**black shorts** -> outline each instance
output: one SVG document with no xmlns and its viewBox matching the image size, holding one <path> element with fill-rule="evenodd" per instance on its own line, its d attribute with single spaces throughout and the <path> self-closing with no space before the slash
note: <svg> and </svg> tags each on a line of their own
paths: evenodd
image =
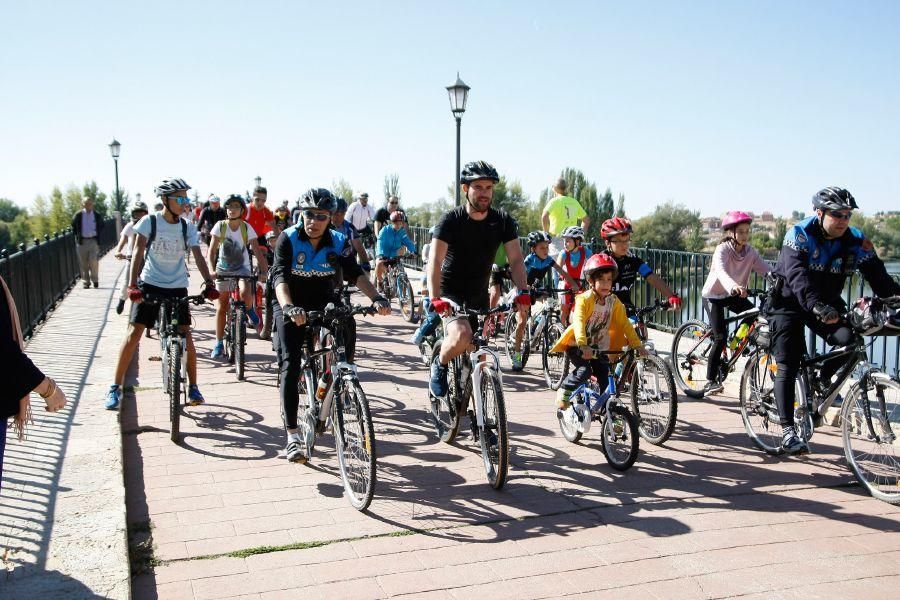
<svg viewBox="0 0 900 600">
<path fill-rule="evenodd" d="M 504 280 L 512 280 L 510 265 L 507 264 L 502 266 L 497 266 L 495 265 L 491 272 L 489 285 L 492 287 L 495 286 L 502 286 Z"/>
<path fill-rule="evenodd" d="M 489 308 L 489 298 L 486 290 L 476 294 L 461 295 L 450 293 L 442 294 L 442 298 L 451 300 L 461 307 L 464 306 L 469 309 L 486 310 Z M 467 317 L 473 332 L 478 331 L 478 316 L 474 315 L 470 315 Z"/>
<path fill-rule="evenodd" d="M 143 301 L 132 305 L 130 317 L 130 324 L 139 324 L 149 328 L 155 327 L 159 313 L 159 304 Z M 139 286 L 144 294 L 153 294 L 168 297 L 181 298 L 187 296 L 188 292 L 187 288 L 163 288 L 144 283 Z M 184 303 L 180 305 L 178 315 L 178 321 L 183 324 L 191 324 L 189 304 Z"/>
</svg>

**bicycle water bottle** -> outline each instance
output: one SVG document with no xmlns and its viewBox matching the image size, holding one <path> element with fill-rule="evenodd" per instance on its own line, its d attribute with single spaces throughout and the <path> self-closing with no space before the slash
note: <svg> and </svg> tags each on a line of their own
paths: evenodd
<svg viewBox="0 0 900 600">
<path fill-rule="evenodd" d="M 624 369 L 624 361 L 619 361 L 616 366 L 615 369 L 615 378 L 617 379 L 621 376 Z"/>
<path fill-rule="evenodd" d="M 331 372 L 326 372 L 319 381 L 316 392 L 316 397 L 319 401 L 323 401 L 327 395 L 328 389 L 332 379 Z"/>
<path fill-rule="evenodd" d="M 742 323 L 737 330 L 730 344 L 730 349 L 734 351 L 741 342 L 747 335 L 749 331 L 749 325 L 745 323 Z"/>
</svg>

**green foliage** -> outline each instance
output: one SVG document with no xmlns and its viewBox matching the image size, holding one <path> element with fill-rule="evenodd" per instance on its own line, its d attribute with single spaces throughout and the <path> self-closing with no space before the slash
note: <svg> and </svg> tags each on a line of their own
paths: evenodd
<svg viewBox="0 0 900 600">
<path fill-rule="evenodd" d="M 354 196 L 353 189 L 345 179 L 341 178 L 337 181 L 332 183 L 332 191 L 337 197 L 342 198 L 348 202 L 348 204 L 354 201 Z"/>
<path fill-rule="evenodd" d="M 618 197 L 615 214 L 615 216 L 620 217 L 625 217 L 626 215 L 624 206 L 625 202 L 625 195 L 620 193 Z"/>
<path fill-rule="evenodd" d="M 791 219 L 796 222 L 797 221 L 803 220 L 806 216 L 804 212 L 802 211 L 793 210 L 791 215 Z"/>
<path fill-rule="evenodd" d="M 658 205 L 652 214 L 641 218 L 633 222 L 634 229 L 633 246 L 642 246 L 647 243 L 654 248 L 673 250 L 687 250 L 688 239 L 696 246 L 696 239 L 695 234 L 699 225 L 699 213 L 688 209 L 683 205 L 669 201 L 662 205 Z"/>
<path fill-rule="evenodd" d="M 614 203 L 611 189 L 607 188 L 602 197 L 598 198 L 597 216 L 596 220 L 591 214 L 591 221 L 596 225 L 601 224 L 606 220 L 611 218 L 615 215 Z"/>
<path fill-rule="evenodd" d="M 11 200 L 4 198 L 0 198 L 0 221 L 9 223 L 15 220 L 17 216 L 25 211 Z"/>
<path fill-rule="evenodd" d="M 401 197 L 399 185 L 399 176 L 396 172 L 391 174 L 386 175 L 384 179 L 384 191 L 385 203 L 389 200 L 390 196 L 395 196 L 399 199 Z"/>
<path fill-rule="evenodd" d="M 454 207 L 453 203 L 444 198 L 439 198 L 438 200 L 421 204 L 416 206 L 409 206 L 405 208 L 410 225 L 414 226 L 429 227 L 436 225 L 443 215 Z"/>
<path fill-rule="evenodd" d="M 706 247 L 706 237 L 703 232 L 701 224 L 699 220 L 690 225 L 689 233 L 685 237 L 684 242 L 685 250 L 692 252 L 700 252 Z"/>
<path fill-rule="evenodd" d="M 787 224 L 785 220 L 781 218 L 776 219 L 776 224 L 773 241 L 776 247 L 780 247 L 784 240 L 787 230 Z"/>
<path fill-rule="evenodd" d="M 63 195 L 58 186 L 54 186 L 50 194 L 49 201 L 49 225 L 51 231 L 59 231 L 71 227 L 71 219 L 74 213 L 70 213 L 66 209 Z"/>
<path fill-rule="evenodd" d="M 111 218 L 111 212 L 107 200 L 107 196 L 104 192 L 100 191 L 96 182 L 92 180 L 84 185 L 82 189 L 83 198 L 93 200 L 94 204 L 94 209 L 102 218 Z M 124 215 L 127 211 L 127 202 L 124 198 L 128 197 L 120 187 L 121 202 L 117 203 L 115 196 L 115 191 L 111 194 L 112 202 L 112 211 L 116 211 Z"/>
</svg>

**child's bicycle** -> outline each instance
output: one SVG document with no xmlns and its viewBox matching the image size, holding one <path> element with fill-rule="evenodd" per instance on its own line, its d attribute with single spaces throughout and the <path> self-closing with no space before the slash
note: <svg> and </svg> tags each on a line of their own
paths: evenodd
<svg viewBox="0 0 900 600">
<path fill-rule="evenodd" d="M 557 409 L 557 416 L 562 434 L 568 442 L 577 443 L 590 429 L 593 421 L 601 421 L 601 448 L 610 466 L 619 471 L 625 471 L 633 465 L 638 455 L 639 445 L 638 421 L 619 397 L 619 382 L 623 377 L 610 373 L 605 390 L 601 392 L 599 383 L 595 377 L 575 390 L 570 398 L 571 405 L 565 410 Z M 634 360 L 635 350 L 627 349 L 620 361 Z M 594 350 L 595 353 L 611 355 L 619 352 L 602 352 Z"/>
<path fill-rule="evenodd" d="M 521 368 L 524 369 L 531 353 L 540 351 L 542 359 L 542 366 L 546 382 L 554 390 L 553 383 L 561 381 L 565 374 L 560 375 L 558 363 L 547 360 L 549 351 L 555 341 L 562 333 L 564 329 L 561 324 L 559 303 L 555 293 L 566 290 L 535 288 L 529 292 L 533 302 L 543 301 L 542 309 L 534 314 L 529 311 L 520 346 Z M 515 334 L 518 311 L 514 309 L 507 315 L 504 326 L 505 338 L 505 352 L 508 360 L 512 366 L 515 349 Z M 514 297 L 519 293 L 515 289 L 505 295 L 500 302 L 513 306 Z"/>
</svg>

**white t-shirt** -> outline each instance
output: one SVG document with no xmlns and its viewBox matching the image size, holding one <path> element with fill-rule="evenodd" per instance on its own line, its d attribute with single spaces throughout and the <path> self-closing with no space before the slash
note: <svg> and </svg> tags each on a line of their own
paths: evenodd
<svg viewBox="0 0 900 600">
<path fill-rule="evenodd" d="M 127 257 L 131 257 L 133 253 L 136 237 L 136 233 L 132 221 L 128 221 L 124 226 L 121 233 L 121 237 L 128 240 L 123 248 L 123 254 Z"/>
<path fill-rule="evenodd" d="M 375 211 L 371 204 L 364 206 L 358 201 L 354 201 L 349 207 L 345 217 L 357 230 L 361 230 L 365 228 L 368 221 L 373 220 L 375 215 Z"/>
<path fill-rule="evenodd" d="M 225 275 L 250 275 L 250 258 L 244 239 L 241 225 L 235 231 L 229 227 L 226 219 L 215 224 L 209 233 L 220 241 L 216 266 L 216 272 Z M 257 239 L 257 234 L 249 223 L 243 222 L 247 229 L 247 241 Z M 221 237 L 224 222 L 225 238 Z"/>
<path fill-rule="evenodd" d="M 182 228 L 182 220 L 178 219 L 174 224 L 170 223 L 159 213 L 156 217 L 156 237 L 146 254 L 140 280 L 159 287 L 172 289 L 188 287 L 188 272 L 185 259 L 186 251 Z M 151 230 L 151 219 L 149 215 L 142 218 L 133 228 L 137 233 L 149 238 Z M 193 224 L 187 224 L 187 244 L 189 248 L 199 246 L 197 230 Z"/>
</svg>

